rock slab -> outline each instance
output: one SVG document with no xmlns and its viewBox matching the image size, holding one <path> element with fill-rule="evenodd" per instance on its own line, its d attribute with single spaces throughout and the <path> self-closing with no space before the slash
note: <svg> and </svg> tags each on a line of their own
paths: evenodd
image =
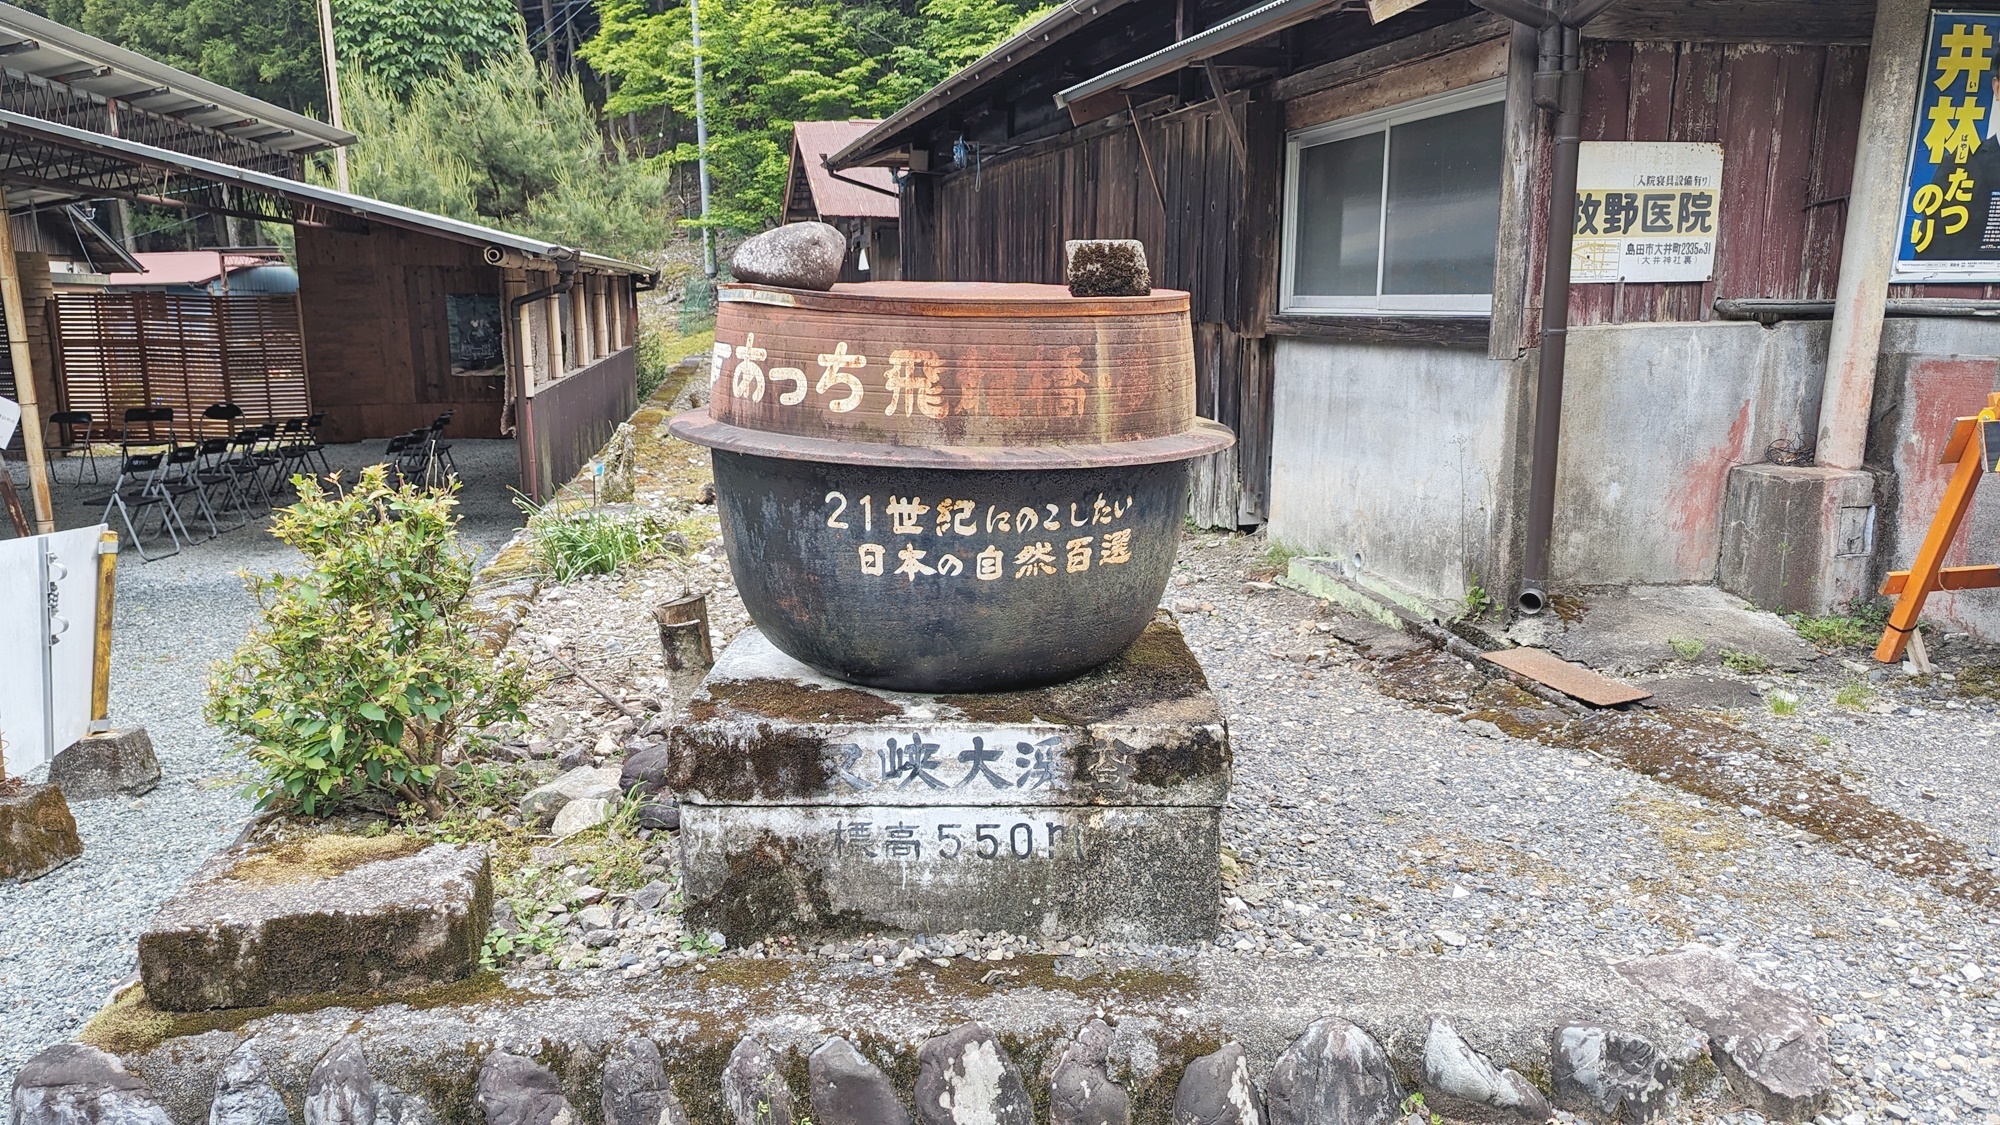
<svg viewBox="0 0 2000 1125">
<path fill-rule="evenodd" d="M 601 1080 L 601 1102 L 604 1125 L 689 1125 L 689 1119 L 682 1104 L 672 1090 L 665 1072 L 664 1062 L 655 1042 L 643 1036 L 635 1036 L 618 1045 L 608 1054 Z"/>
<path fill-rule="evenodd" d="M 720 1084 L 724 1103 L 730 1114 L 733 1125 L 792 1125 L 795 1119 L 790 1088 L 778 1066 L 776 1056 L 769 1046 L 754 1037 L 745 1037 L 733 1050 L 722 1074 Z"/>
<path fill-rule="evenodd" d="M 168 1114 L 155 1100 L 145 1080 L 130 1073 L 116 1057 L 94 1047 L 79 1044 L 61 1044 L 44 1050 L 26 1063 L 15 1077 L 11 1091 L 11 1125 L 172 1125 Z"/>
<path fill-rule="evenodd" d="M 814 1125 L 910 1125 L 911 1119 L 884 1072 L 864 1057 L 847 1039 L 837 1036 L 828 1039 L 809 1056 L 810 1100 Z"/>
<path fill-rule="evenodd" d="M 1545 1097 L 1523 1076 L 1512 1069 L 1497 1067 L 1465 1041 L 1449 1019 L 1433 1018 L 1423 1054 L 1424 1085 L 1440 1094 L 1464 1102 L 1510 1111 L 1537 1123 L 1549 1119 L 1552 1113 Z"/>
<path fill-rule="evenodd" d="M 1334 1121 L 1347 1125 L 1386 1125 L 1399 1119 L 1403 1091 L 1386 1055 L 1373 1037 L 1360 1028 L 1336 1018 L 1325 1018 L 1312 1023 L 1304 1034 L 1280 1055 L 1266 1088 L 1268 1125 L 1320 1125 Z"/>
<path fill-rule="evenodd" d="M 1802 998 L 1764 983 L 1723 953 L 1705 946 L 1691 946 L 1681 952 L 1624 961 L 1614 967 L 1649 994 L 1672 1007 L 1708 1038 L 1711 1055 L 1732 1091 L 1766 1116 L 1789 1120 L 1808 1120 L 1824 1109 L 1837 1078 L 1827 1041 L 1810 1007 Z"/>
<path fill-rule="evenodd" d="M 731 258 L 730 273 L 737 281 L 786 288 L 824 291 L 831 289 L 838 280 L 848 247 L 848 238 L 832 225 L 820 222 L 790 223 L 752 237 L 741 244 Z"/>
<path fill-rule="evenodd" d="M 1647 1122 L 1659 1116 L 1667 1109 L 1681 1067 L 1648 1039 L 1619 1029 L 1599 1026 L 1565 1026 L 1553 1032 L 1550 1075 L 1557 1106 L 1622 1122 Z"/>
<path fill-rule="evenodd" d="M 9 794 L 0 788 L 0 880 L 29 881 L 47 874 L 81 855 L 83 847 L 63 792 L 53 785 L 20 785 Z M 10 784 L 0 780 L 0 787 Z"/>
<path fill-rule="evenodd" d="M 1264 1125 L 1262 1101 L 1256 1088 L 1246 1056 L 1238 1044 L 1230 1042 L 1211 1054 L 1190 1061 L 1175 1091 L 1172 1125 Z"/>
<path fill-rule="evenodd" d="M 114 796 L 137 796 L 150 791 L 159 784 L 161 771 L 150 737 L 143 727 L 94 734 L 78 741 L 56 755 L 50 765 L 48 781 L 62 790 L 70 801 L 82 801 Z"/>
<path fill-rule="evenodd" d="M 553 1072 L 530 1059 L 506 1052 L 496 1052 L 487 1058 L 480 1071 L 474 1099 L 487 1125 L 571 1125 L 576 1116 L 564 1093 L 560 1080 Z"/>
<path fill-rule="evenodd" d="M 245 1044 L 237 1050 L 217 1079 L 209 1113 L 209 1125 L 290 1125 L 291 1118 L 282 1096 L 271 1083 L 265 1065 L 249 1045 Z"/>
<path fill-rule="evenodd" d="M 492 912 L 492 882 L 487 852 L 476 846 L 438 844 L 405 855 L 371 860 L 328 874 L 309 869 L 296 871 L 264 861 L 272 854 L 261 848 L 231 848 L 210 859 L 164 906 L 139 939 L 139 967 L 147 998 L 158 1008 L 181 1011 L 258 1006 L 293 997 L 396 991 L 463 979 L 475 972 Z"/>
<path fill-rule="evenodd" d="M 919 1074 L 915 1090 L 916 1118 L 923 1125 L 1034 1125 L 1033 1107 L 1019 1070 L 987 1025 L 976 1021 L 927 1040 L 919 1050 Z"/>
<path fill-rule="evenodd" d="M 1131 1125 L 1130 1099 L 1123 1087 L 1112 1081 L 1106 1069 L 1113 1034 L 1102 1019 L 1094 1019 L 1083 1028 L 1059 1061 L 1053 1076 L 1050 1105 L 1050 1125 Z"/>
</svg>

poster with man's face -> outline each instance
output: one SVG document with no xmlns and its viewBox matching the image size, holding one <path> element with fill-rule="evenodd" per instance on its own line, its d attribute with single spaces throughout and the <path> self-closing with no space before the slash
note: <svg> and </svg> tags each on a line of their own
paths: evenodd
<svg viewBox="0 0 2000 1125">
<path fill-rule="evenodd" d="M 1932 14 L 1900 230 L 1900 248 L 1893 278 L 1897 282 L 2000 282 L 2000 68 L 1996 68 L 1996 51 L 2000 51 L 2000 13 L 1937 11 Z"/>
</svg>

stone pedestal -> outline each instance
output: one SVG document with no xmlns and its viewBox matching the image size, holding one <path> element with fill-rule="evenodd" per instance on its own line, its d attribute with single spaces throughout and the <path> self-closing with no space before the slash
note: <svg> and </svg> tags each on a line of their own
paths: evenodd
<svg viewBox="0 0 2000 1125">
<path fill-rule="evenodd" d="M 25 785 L 16 780 L 0 779 L 0 881 L 26 881 L 41 877 L 81 855 L 82 847 L 75 822 L 61 790 L 53 785 Z"/>
<path fill-rule="evenodd" d="M 1086 676 L 1051 688 L 977 695 L 904 694 L 857 687 L 823 676 L 778 651 L 753 628 L 728 646 L 690 705 L 689 720 L 670 737 L 665 781 L 680 794 L 686 904 L 690 928 L 721 931 L 733 945 L 780 933 L 830 933 L 880 929 L 947 934 L 966 929 L 1177 944 L 1210 939 L 1217 931 L 1219 818 L 1230 784 L 1231 754 L 1219 708 L 1176 626 L 1159 621 L 1120 659 Z"/>
<path fill-rule="evenodd" d="M 1718 580 L 1721 587 L 1766 610 L 1819 614 L 1835 611 L 1870 593 L 1876 518 L 1876 480 L 1871 472 L 1818 466 L 1738 465 L 1728 474 Z"/>
</svg>

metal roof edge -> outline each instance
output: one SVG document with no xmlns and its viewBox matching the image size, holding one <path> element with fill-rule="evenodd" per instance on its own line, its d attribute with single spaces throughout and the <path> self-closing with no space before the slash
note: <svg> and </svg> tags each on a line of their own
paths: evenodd
<svg viewBox="0 0 2000 1125">
<path fill-rule="evenodd" d="M 0 2 L 0 26 L 20 33 L 25 38 L 37 40 L 148 81 L 174 89 L 308 135 L 334 146 L 352 145 L 359 139 L 352 133 L 220 85 L 8 3 Z"/>
<path fill-rule="evenodd" d="M 1142 82 L 1214 56 L 1247 40 L 1262 37 L 1347 6 L 1346 0 L 1269 0 L 1177 42 L 1057 92 L 1054 97 L 1058 108 L 1066 108 L 1070 103 L 1103 92 Z"/>
<path fill-rule="evenodd" d="M 848 168 L 884 154 L 886 140 L 951 102 L 953 89 L 981 81 L 982 73 L 998 59 L 1010 64 L 1036 56 L 1043 46 L 1134 0 L 1070 0 L 1033 25 L 1000 44 L 891 115 L 867 133 L 829 157 L 828 164 L 835 169 Z"/>
<path fill-rule="evenodd" d="M 209 180 L 241 186 L 478 245 L 509 249 L 554 262 L 569 257 L 595 268 L 650 276 L 658 271 L 645 266 L 371 198 L 201 158 L 0 109 L 0 129 L 54 138 L 57 142 L 125 156 L 137 162 L 183 170 Z"/>
</svg>

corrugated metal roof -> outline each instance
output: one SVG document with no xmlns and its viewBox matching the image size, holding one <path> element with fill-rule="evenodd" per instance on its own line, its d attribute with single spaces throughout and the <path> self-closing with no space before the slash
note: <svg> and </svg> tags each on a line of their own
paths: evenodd
<svg viewBox="0 0 2000 1125">
<path fill-rule="evenodd" d="M 230 254 L 214 250 L 136 253 L 132 256 L 144 269 L 144 273 L 116 273 L 108 275 L 108 284 L 115 286 L 202 285 L 214 280 L 226 273 L 273 263 L 274 259 L 258 255 Z"/>
<path fill-rule="evenodd" d="M 802 163 L 816 209 L 821 216 L 894 219 L 899 215 L 898 187 L 891 169 L 884 167 L 861 167 L 836 174 L 825 165 L 828 157 L 867 134 L 880 120 L 795 121 L 792 161 Z"/>
<path fill-rule="evenodd" d="M 226 184 L 311 206 L 433 234 L 474 245 L 512 250 L 534 258 L 555 261 L 573 258 L 596 269 L 642 275 L 656 272 L 648 267 L 485 226 L 332 189 L 35 118 L 0 109 L 0 132 L 95 156 L 185 174 L 215 183 Z M 21 167 L 23 147 L 15 145 L 0 156 L 15 161 L 0 169 L 0 174 Z M 89 184 L 77 184 L 74 197 L 87 198 L 97 194 Z"/>
<path fill-rule="evenodd" d="M 12 70 L 216 130 L 237 139 L 288 152 L 300 153 L 353 144 L 357 138 L 351 133 L 219 85 L 9 4 L 0 3 L 0 65 Z"/>
</svg>

